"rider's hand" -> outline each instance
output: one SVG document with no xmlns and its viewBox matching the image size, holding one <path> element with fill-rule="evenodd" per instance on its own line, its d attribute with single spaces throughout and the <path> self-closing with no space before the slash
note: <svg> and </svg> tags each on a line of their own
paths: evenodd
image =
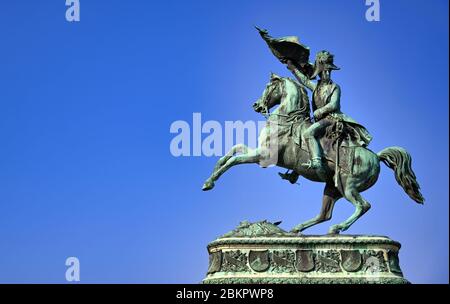
<svg viewBox="0 0 450 304">
<path fill-rule="evenodd" d="M 321 111 L 319 110 L 321 109 L 319 109 L 315 111 L 314 114 L 314 119 L 317 121 L 321 119 L 323 115 Z"/>
<path fill-rule="evenodd" d="M 287 67 L 290 71 L 294 71 L 296 68 L 292 61 L 290 60 L 286 60 Z"/>
</svg>

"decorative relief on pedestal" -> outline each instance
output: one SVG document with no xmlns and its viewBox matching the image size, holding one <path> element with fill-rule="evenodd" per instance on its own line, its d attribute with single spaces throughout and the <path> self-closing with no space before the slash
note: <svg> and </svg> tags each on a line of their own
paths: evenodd
<svg viewBox="0 0 450 304">
<path fill-rule="evenodd" d="M 359 270 L 361 268 L 362 264 L 362 256 L 359 250 L 341 250 L 342 266 L 342 268 L 346 271 L 351 272 L 355 272 Z"/>
<path fill-rule="evenodd" d="M 220 271 L 221 266 L 222 262 L 222 252 L 220 251 L 216 251 L 218 252 L 214 252 L 209 255 L 209 261 L 208 274 L 213 273 Z"/>
<path fill-rule="evenodd" d="M 248 271 L 247 262 L 247 254 L 240 251 L 241 250 L 237 250 L 235 251 L 225 251 L 223 254 L 223 261 L 221 269 L 221 271 L 228 272 L 243 272 Z"/>
<path fill-rule="evenodd" d="M 295 272 L 295 266 L 294 268 L 295 259 L 295 255 L 293 251 L 289 250 L 277 250 L 272 252 L 273 270 L 275 272 L 282 273 L 282 272 L 286 273 L 290 273 Z"/>
<path fill-rule="evenodd" d="M 321 236 L 293 236 L 283 230 L 276 225 L 265 221 L 254 223 L 242 222 L 238 228 L 208 244 L 209 258 L 209 265 L 206 278 L 202 282 L 209 283 L 300 283 L 341 284 L 345 283 L 358 284 L 381 284 L 385 283 L 400 284 L 409 283 L 403 276 L 400 268 L 398 254 L 401 245 L 387 237 L 362 235 L 358 236 L 347 235 Z"/>
<path fill-rule="evenodd" d="M 363 255 L 364 265 L 362 269 L 365 272 L 367 272 L 371 274 L 376 274 L 382 272 L 387 272 L 388 270 L 383 251 L 367 250 L 365 250 Z"/>
<path fill-rule="evenodd" d="M 269 250 L 259 251 L 250 250 L 249 255 L 249 264 L 252 269 L 257 272 L 263 272 L 269 269 L 270 265 Z"/>
<path fill-rule="evenodd" d="M 301 272 L 309 272 L 315 269 L 315 255 L 312 250 L 297 250 L 296 253 L 296 269 Z"/>
<path fill-rule="evenodd" d="M 391 271 L 397 273 L 402 274 L 399 264 L 398 252 L 396 251 L 389 250 L 388 253 L 389 267 Z"/>
<path fill-rule="evenodd" d="M 334 273 L 342 271 L 340 267 L 340 256 L 338 251 L 336 250 L 329 250 L 325 251 L 318 251 L 317 258 L 317 270 L 323 273 L 326 272 Z"/>
</svg>

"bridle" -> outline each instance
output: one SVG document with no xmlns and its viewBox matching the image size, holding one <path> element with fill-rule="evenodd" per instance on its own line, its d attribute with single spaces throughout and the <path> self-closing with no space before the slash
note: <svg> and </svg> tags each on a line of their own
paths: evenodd
<svg viewBox="0 0 450 304">
<path fill-rule="evenodd" d="M 275 86 L 273 82 L 272 83 L 273 79 L 269 85 L 269 91 L 265 94 L 263 99 L 261 103 L 262 103 L 262 107 L 263 109 L 261 112 L 262 115 L 267 119 L 269 119 L 270 115 L 272 115 L 269 110 L 268 105 L 269 98 L 278 87 L 279 84 L 275 84 Z M 281 95 L 284 96 L 284 92 L 285 92 L 284 88 L 285 84 L 284 83 L 284 79 L 278 79 L 275 81 L 280 81 L 282 86 L 281 89 Z M 279 115 L 281 114 L 276 114 Z"/>
<path fill-rule="evenodd" d="M 309 111 L 309 101 L 306 101 L 304 105 L 300 108 L 288 114 L 289 115 L 274 112 L 272 113 L 269 112 L 268 104 L 269 98 L 278 87 L 281 83 L 281 91 L 280 104 L 285 99 L 287 94 L 286 87 L 286 81 L 292 81 L 288 78 L 280 78 L 274 81 L 280 81 L 280 84 L 275 84 L 271 81 L 269 90 L 264 96 L 260 103 L 262 109 L 264 109 L 260 112 L 268 121 L 274 114 L 277 118 L 283 117 L 289 125 L 293 122 L 306 120 L 310 120 Z M 303 98 L 300 85 L 293 81 L 298 90 L 299 98 Z"/>
</svg>

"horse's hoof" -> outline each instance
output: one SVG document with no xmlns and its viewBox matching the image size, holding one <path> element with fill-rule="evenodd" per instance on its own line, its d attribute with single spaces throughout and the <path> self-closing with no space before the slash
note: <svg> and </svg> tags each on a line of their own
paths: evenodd
<svg viewBox="0 0 450 304">
<path fill-rule="evenodd" d="M 340 231 L 340 229 L 338 228 L 330 228 L 328 232 L 328 235 L 339 235 Z"/>
<path fill-rule="evenodd" d="M 290 230 L 290 233 L 294 234 L 298 234 L 301 235 L 301 233 L 300 229 L 293 228 L 295 229 Z"/>
<path fill-rule="evenodd" d="M 213 189 L 214 187 L 214 182 L 205 182 L 203 185 L 202 189 L 203 191 L 207 191 Z"/>
</svg>

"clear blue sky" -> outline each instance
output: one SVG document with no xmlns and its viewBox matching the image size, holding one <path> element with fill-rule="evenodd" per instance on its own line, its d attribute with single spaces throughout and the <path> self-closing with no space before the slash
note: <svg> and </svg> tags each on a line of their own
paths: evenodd
<svg viewBox="0 0 450 304">
<path fill-rule="evenodd" d="M 448 1 L 381 0 L 381 22 L 371 23 L 365 21 L 365 0 L 325 1 L 161 1 L 81 0 L 81 23 L 66 23 L 64 0 L 29 1 L 2 1 L 0 8 L 0 221 L 0 282 L 65 283 L 65 259 L 71 255 L 80 258 L 82 283 L 196 283 L 204 277 L 208 260 L 206 245 L 218 236 L 232 229 L 242 220 L 283 220 L 282 227 L 287 229 L 317 214 L 321 204 L 322 185 L 301 179 L 301 186 L 292 186 L 277 177 L 278 168 L 262 169 L 255 165 L 236 167 L 223 176 L 213 191 L 205 193 L 200 190 L 218 157 L 173 157 L 170 153 L 170 124 L 177 119 L 191 121 L 193 112 L 201 112 L 204 120 L 261 120 L 250 106 L 261 93 L 272 71 L 288 77 L 288 71 L 271 55 L 252 25 L 267 27 L 275 36 L 296 35 L 315 52 L 326 48 L 335 54 L 335 62 L 342 69 L 333 74 L 335 81 L 342 86 L 342 110 L 365 125 L 375 137 L 370 148 L 375 151 L 394 145 L 405 147 L 413 156 L 413 165 L 427 200 L 424 206 L 417 205 L 407 197 L 396 183 L 392 172 L 383 165 L 378 183 L 364 194 L 373 208 L 353 226 L 348 233 L 387 235 L 403 244 L 400 259 L 405 276 L 414 283 L 448 283 L 449 144 L 448 137 Z M 351 204 L 342 199 L 337 205 L 332 221 L 313 228 L 308 233 L 325 233 L 330 225 L 344 220 L 353 210 Z"/>
</svg>

